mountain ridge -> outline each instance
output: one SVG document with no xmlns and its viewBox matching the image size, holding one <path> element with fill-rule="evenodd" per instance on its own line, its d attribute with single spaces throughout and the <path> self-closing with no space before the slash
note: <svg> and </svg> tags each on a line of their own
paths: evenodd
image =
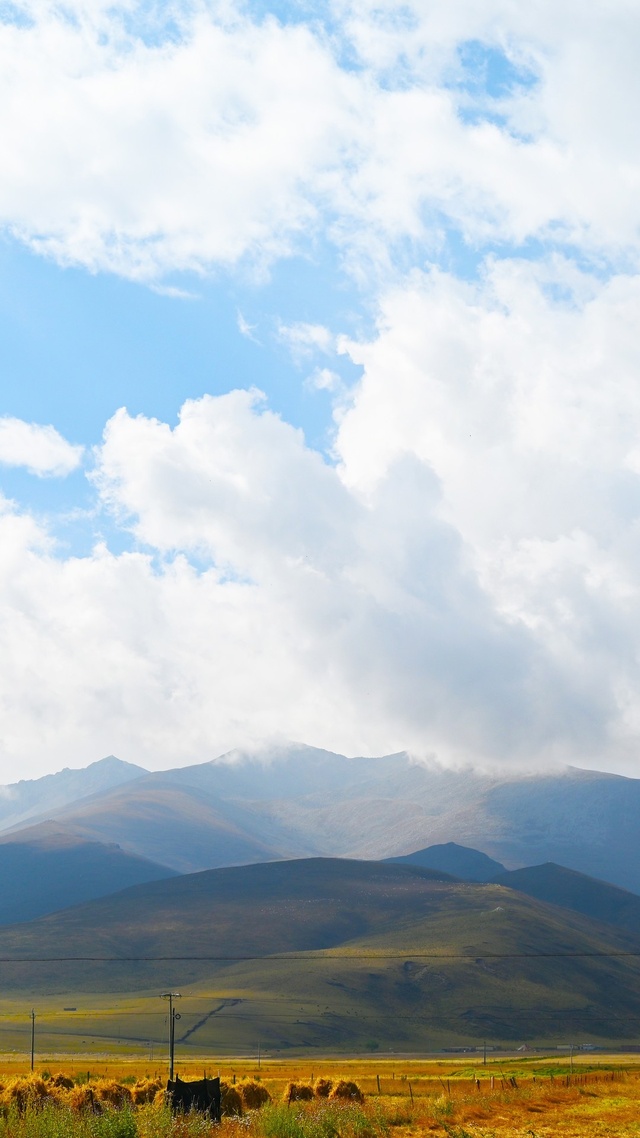
<svg viewBox="0 0 640 1138">
<path fill-rule="evenodd" d="M 64 768 L 60 771 L 37 778 L 0 786 L 0 832 L 23 825 L 33 819 L 44 820 L 41 816 L 93 795 L 102 793 L 148 773 L 144 768 L 109 755 L 82 768 Z"/>
<path fill-rule="evenodd" d="M 552 773 L 514 775 L 452 770 L 421 762 L 404 752 L 376 758 L 350 758 L 296 743 L 265 748 L 231 752 L 202 763 L 167 771 L 135 773 L 137 777 L 79 800 L 48 807 L 39 819 L 51 818 L 69 826 L 89 840 L 119 843 L 123 849 L 183 872 L 277 858 L 335 856 L 375 859 L 406 856 L 417 849 L 454 842 L 477 850 L 509 869 L 549 861 L 640 893 L 640 779 L 568 767 Z"/>
</svg>

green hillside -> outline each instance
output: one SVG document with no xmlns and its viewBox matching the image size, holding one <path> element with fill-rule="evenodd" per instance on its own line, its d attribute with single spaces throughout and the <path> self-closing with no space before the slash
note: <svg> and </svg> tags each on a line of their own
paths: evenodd
<svg viewBox="0 0 640 1138">
<path fill-rule="evenodd" d="M 544 864 L 502 873 L 493 877 L 494 881 L 541 900 L 577 911 L 595 919 L 615 925 L 635 935 L 640 937 L 640 897 L 626 890 L 548 861 Z"/>
<path fill-rule="evenodd" d="M 360 1049 L 369 1047 L 411 1049 L 498 1040 L 632 1039 L 640 1035 L 640 962 L 637 956 L 606 955 L 640 950 L 640 944 L 622 932 L 494 884 L 467 884 L 421 868 L 330 859 L 311 859 L 210 871 L 141 886 L 34 922 L 0 931 L 4 995 L 38 1001 L 51 1010 L 71 1003 L 77 1010 L 70 1019 L 79 1035 L 108 1041 L 161 1039 L 163 1019 L 157 993 L 169 986 L 184 992 L 179 1038 L 186 1049 L 248 1049 L 260 1040 L 270 1048 Z M 101 960 L 56 963 L 52 956 L 120 957 L 117 962 Z M 7 957 L 31 957 L 31 963 L 8 963 Z M 130 959 L 145 956 L 180 958 L 151 961 Z M 97 1014 L 100 992 L 106 1019 Z"/>
</svg>

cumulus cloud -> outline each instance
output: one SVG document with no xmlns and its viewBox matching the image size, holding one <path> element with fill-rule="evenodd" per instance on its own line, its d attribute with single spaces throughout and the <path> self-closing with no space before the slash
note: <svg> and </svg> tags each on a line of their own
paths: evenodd
<svg viewBox="0 0 640 1138">
<path fill-rule="evenodd" d="M 3 754 L 24 762 L 114 751 L 156 766 L 201 760 L 233 746 L 283 734 L 342 751 L 378 753 L 406 747 L 450 761 L 501 762 L 521 766 L 558 760 L 624 767 L 636 749 L 640 727 L 636 710 L 640 625 L 637 614 L 640 477 L 637 471 L 640 406 L 636 397 L 638 282 L 623 276 L 606 283 L 555 265 L 553 280 L 564 274 L 565 294 L 548 291 L 545 267 L 515 262 L 496 264 L 481 282 L 466 285 L 442 273 L 419 274 L 384 297 L 375 334 L 345 347 L 364 372 L 338 425 L 334 462 L 309 448 L 301 432 L 273 413 L 257 390 L 186 401 L 175 426 L 122 409 L 107 423 L 92 477 L 102 507 L 137 540 L 137 551 L 116 555 L 101 546 L 85 557 L 62 557 L 39 524 L 5 503 L 0 518 L 0 626 L 6 651 L 0 660 Z"/>
<path fill-rule="evenodd" d="M 41 477 L 64 477 L 76 469 L 81 463 L 84 450 L 82 446 L 70 444 L 53 426 L 29 423 L 17 418 L 6 416 L 0 418 L 0 464 L 15 467 L 24 467 L 31 473 Z"/>
<path fill-rule="evenodd" d="M 187 403 L 177 427 L 120 412 L 108 425 L 96 470 L 101 495 L 151 550 L 114 556 L 102 547 L 85 558 L 57 558 L 37 525 L 7 509 L 0 519 L 0 582 L 2 638 L 2 746 L 6 757 L 24 760 L 39 751 L 52 756 L 109 748 L 163 765 L 209 757 L 230 744 L 281 733 L 358 751 L 435 747 L 444 759 L 472 755 L 497 759 L 532 749 L 549 756 L 564 739 L 561 709 L 583 697 L 548 665 L 541 666 L 534 637 L 498 615 L 477 581 L 458 535 L 436 513 L 440 490 L 429 468 L 410 459 L 394 466 L 374 500 L 364 503 L 345 488 L 336 469 L 306 447 L 300 433 L 263 408 L 255 394 L 236 393 Z M 184 555 L 201 559 L 198 571 Z"/>
<path fill-rule="evenodd" d="M 287 24 L 232 6 L 173 5 L 165 25 L 138 5 L 56 5 L 24 1 L 19 22 L 6 17 L 0 26 L 0 92 L 5 110 L 0 128 L 4 164 L 0 201 L 0 225 L 32 247 L 60 261 L 155 281 L 174 269 L 201 272 L 248 257 L 261 267 L 322 233 L 343 248 L 350 266 L 365 280 L 365 264 L 389 264 L 389 245 L 411 239 L 436 257 L 448 226 L 454 226 L 471 243 L 542 240 L 578 243 L 594 255 L 637 260 L 640 217 L 637 189 L 640 153 L 633 113 L 639 82 L 633 45 L 637 42 L 640 16 L 632 5 L 597 0 L 585 8 L 569 0 L 515 6 L 505 0 L 449 5 L 340 3 L 330 29 L 318 21 Z"/>
<path fill-rule="evenodd" d="M 368 498 L 407 455 L 432 468 L 442 489 L 438 513 L 459 536 L 482 585 L 498 613 L 530 631 L 562 673 L 581 679 L 608 702 L 608 745 L 630 761 L 637 747 L 635 697 L 640 629 L 637 618 L 640 473 L 637 461 L 640 412 L 637 381 L 640 353 L 635 333 L 640 309 L 639 278 L 623 274 L 604 283 L 562 263 L 495 262 L 481 282 L 467 285 L 442 272 L 417 273 L 403 287 L 390 290 L 381 305 L 377 332 L 368 342 L 352 343 L 349 351 L 364 373 L 341 420 L 335 446 L 345 484 Z"/>
</svg>

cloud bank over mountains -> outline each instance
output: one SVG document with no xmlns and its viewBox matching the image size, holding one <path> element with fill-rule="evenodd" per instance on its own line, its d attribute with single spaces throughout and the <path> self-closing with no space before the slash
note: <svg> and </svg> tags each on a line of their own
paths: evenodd
<svg viewBox="0 0 640 1138">
<path fill-rule="evenodd" d="M 316 325 L 282 334 L 322 377 L 342 358 L 361 372 L 353 384 L 318 382 L 332 400 L 332 428 L 324 454 L 272 410 L 260 389 L 237 390 L 187 401 L 174 424 L 119 409 L 109 421 L 89 472 L 96 505 L 135 541 L 124 553 L 103 543 L 82 557 L 58 547 L 46 520 L 5 499 L 0 516 L 1 750 L 10 761 L 84 761 L 108 750 L 151 767 L 195 761 L 264 737 L 281 735 L 344 752 L 379 753 L 406 748 L 450 762 L 533 764 L 566 761 L 632 772 L 638 747 L 640 436 L 639 371 L 640 146 L 634 118 L 640 14 L 621 2 L 547 3 L 370 4 L 361 0 L 290 19 L 227 4 L 174 6 L 168 18 L 133 5 L 19 3 L 0 31 L 1 149 L 10 157 L 0 191 L 0 224 L 14 237 L 55 261 L 160 285 L 176 273 L 234 272 L 267 282 L 270 267 L 295 252 L 311 258 L 320 242 L 338 250 L 343 272 L 359 285 L 365 319 L 360 334 Z M 57 436 L 60 455 L 19 460 L 36 473 L 63 473 L 79 464 L 81 452 Z"/>
</svg>

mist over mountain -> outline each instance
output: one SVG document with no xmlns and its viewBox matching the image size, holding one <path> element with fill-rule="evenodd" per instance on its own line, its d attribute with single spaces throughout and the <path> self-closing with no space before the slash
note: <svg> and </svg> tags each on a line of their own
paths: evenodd
<svg viewBox="0 0 640 1138">
<path fill-rule="evenodd" d="M 84 840 L 119 843 L 123 850 L 184 873 L 226 865 L 295 857 L 332 856 L 372 859 L 397 857 L 451 842 L 477 850 L 509 869 L 549 861 L 640 893 L 640 780 L 576 768 L 525 776 L 448 769 L 418 762 L 405 752 L 377 758 L 350 758 L 299 744 L 287 744 L 279 747 L 233 752 L 202 764 L 151 773 L 124 765 L 129 780 L 100 789 L 71 801 L 69 791 L 59 804 L 43 792 L 38 798 L 36 781 L 29 813 L 32 821 L 55 819 Z M 2 828 L 15 823 L 15 812 L 0 821 Z"/>
</svg>

